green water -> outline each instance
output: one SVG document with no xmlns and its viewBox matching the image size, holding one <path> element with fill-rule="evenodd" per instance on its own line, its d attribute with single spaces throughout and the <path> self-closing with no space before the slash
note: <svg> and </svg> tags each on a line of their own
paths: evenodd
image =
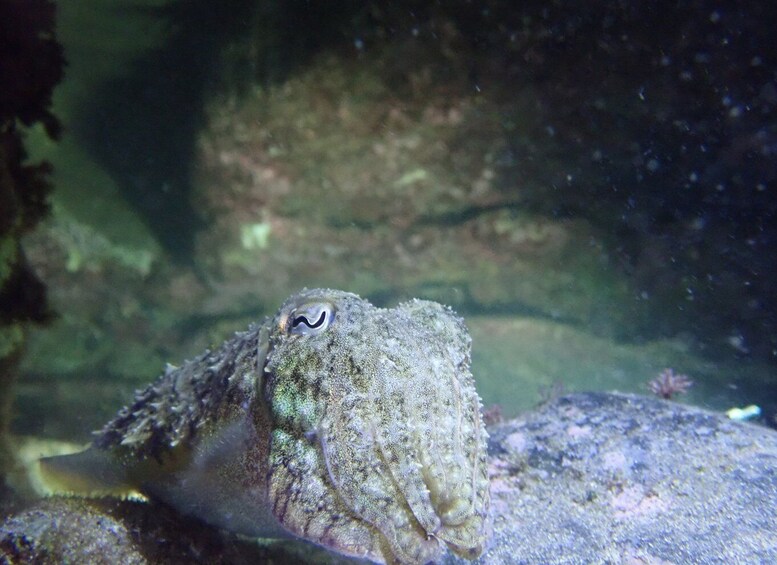
<svg viewBox="0 0 777 565">
<path fill-rule="evenodd" d="M 345 288 L 384 305 L 415 296 L 449 303 L 466 319 L 473 336 L 473 370 L 486 405 L 499 404 L 507 416 L 525 411 L 559 390 L 617 390 L 649 393 L 646 384 L 667 366 L 690 376 L 696 384 L 679 400 L 720 410 L 757 402 L 768 424 L 775 411 L 775 357 L 773 203 L 774 93 L 769 88 L 767 38 L 756 14 L 726 13 L 717 27 L 702 4 L 665 13 L 638 4 L 631 13 L 603 5 L 562 7 L 493 2 L 443 7 L 343 3 L 336 13 L 302 2 L 276 3 L 138 2 L 68 0 L 58 4 L 59 36 L 70 62 L 52 108 L 66 128 L 58 144 L 33 131 L 27 137 L 33 156 L 54 164 L 53 216 L 24 242 L 26 254 L 47 285 L 58 321 L 31 332 L 17 390 L 16 433 L 82 440 L 169 363 L 193 356 L 276 309 L 286 296 L 304 286 Z M 727 51 L 709 37 L 729 37 Z"/>
</svg>

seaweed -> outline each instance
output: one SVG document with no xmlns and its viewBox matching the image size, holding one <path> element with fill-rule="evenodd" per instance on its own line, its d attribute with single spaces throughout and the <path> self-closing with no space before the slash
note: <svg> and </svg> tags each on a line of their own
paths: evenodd
<svg viewBox="0 0 777 565">
<path fill-rule="evenodd" d="M 53 89 L 63 78 L 65 62 L 62 46 L 57 42 L 55 34 L 55 4 L 48 0 L 1 0 L 0 5 L 0 87 L 0 462 L 0 483 L 4 481 L 14 462 L 7 440 L 11 411 L 11 389 L 15 381 L 16 368 L 24 340 L 23 326 L 29 322 L 43 323 L 54 317 L 47 303 L 45 286 L 29 266 L 20 247 L 20 238 L 35 227 L 49 212 L 49 195 L 53 187 L 48 179 L 52 167 L 47 162 L 29 163 L 24 143 L 25 128 L 41 126 L 50 138 L 56 140 L 61 132 L 61 124 L 51 110 Z"/>
</svg>

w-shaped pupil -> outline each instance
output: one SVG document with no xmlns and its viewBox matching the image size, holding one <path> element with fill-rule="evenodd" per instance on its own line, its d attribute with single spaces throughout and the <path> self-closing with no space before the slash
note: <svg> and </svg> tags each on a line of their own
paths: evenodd
<svg viewBox="0 0 777 565">
<path fill-rule="evenodd" d="M 295 318 L 292 323 L 292 327 L 295 328 L 301 324 L 305 324 L 307 326 L 312 329 L 316 329 L 320 327 L 324 324 L 326 317 L 326 312 L 322 311 L 319 318 L 315 322 L 311 323 L 307 317 L 303 315 L 301 315 Z"/>
</svg>

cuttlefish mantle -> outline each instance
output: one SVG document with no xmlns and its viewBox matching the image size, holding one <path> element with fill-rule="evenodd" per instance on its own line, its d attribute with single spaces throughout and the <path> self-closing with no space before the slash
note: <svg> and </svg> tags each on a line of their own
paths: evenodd
<svg viewBox="0 0 777 565">
<path fill-rule="evenodd" d="M 254 537 L 296 536 L 343 554 L 382 563 L 427 563 L 438 559 L 447 548 L 471 560 L 481 554 L 485 542 L 489 497 L 486 457 L 486 433 L 470 367 L 471 340 L 462 320 L 447 308 L 433 302 L 414 300 L 390 309 L 379 308 L 351 293 L 315 288 L 291 296 L 274 316 L 177 368 L 171 366 L 100 431 L 90 448 L 80 454 L 43 459 L 44 474 L 70 490 L 119 493 L 134 490 L 223 529 Z"/>
</svg>

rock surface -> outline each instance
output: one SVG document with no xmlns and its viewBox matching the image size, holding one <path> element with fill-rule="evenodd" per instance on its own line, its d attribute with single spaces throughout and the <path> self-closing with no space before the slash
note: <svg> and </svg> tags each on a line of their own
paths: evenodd
<svg viewBox="0 0 777 565">
<path fill-rule="evenodd" d="M 524 416 L 492 428 L 490 444 L 492 505 L 494 531 L 490 546 L 478 563 L 719 563 L 777 562 L 777 434 L 765 428 L 733 422 L 721 415 L 694 408 L 640 396 L 604 393 L 583 393 L 562 397 Z M 14 562 L 36 558 L 45 563 L 89 558 L 139 563 L 218 562 L 340 562 L 339 558 L 300 544 L 278 543 L 262 546 L 239 541 L 190 520 L 180 519 L 169 510 L 127 501 L 85 501 L 55 498 L 6 519 L 0 527 L 0 558 Z M 443 563 L 467 563 L 449 554 Z"/>
<path fill-rule="evenodd" d="M 148 505 L 141 502 L 106 499 L 87 500 L 75 498 L 53 497 L 11 517 L 0 528 L 0 563 L 30 563 L 43 564 L 66 563 L 118 563 L 135 565 L 148 564 L 197 563 L 268 563 L 269 555 L 293 565 L 304 561 L 285 551 L 278 544 L 265 547 L 225 535 L 199 522 L 181 518 L 166 507 Z"/>
<path fill-rule="evenodd" d="M 481 563 L 764 563 L 777 561 L 777 434 L 765 428 L 733 422 L 723 416 L 687 406 L 634 395 L 587 393 L 566 396 L 532 413 L 491 430 L 491 483 L 494 536 Z"/>
</svg>

